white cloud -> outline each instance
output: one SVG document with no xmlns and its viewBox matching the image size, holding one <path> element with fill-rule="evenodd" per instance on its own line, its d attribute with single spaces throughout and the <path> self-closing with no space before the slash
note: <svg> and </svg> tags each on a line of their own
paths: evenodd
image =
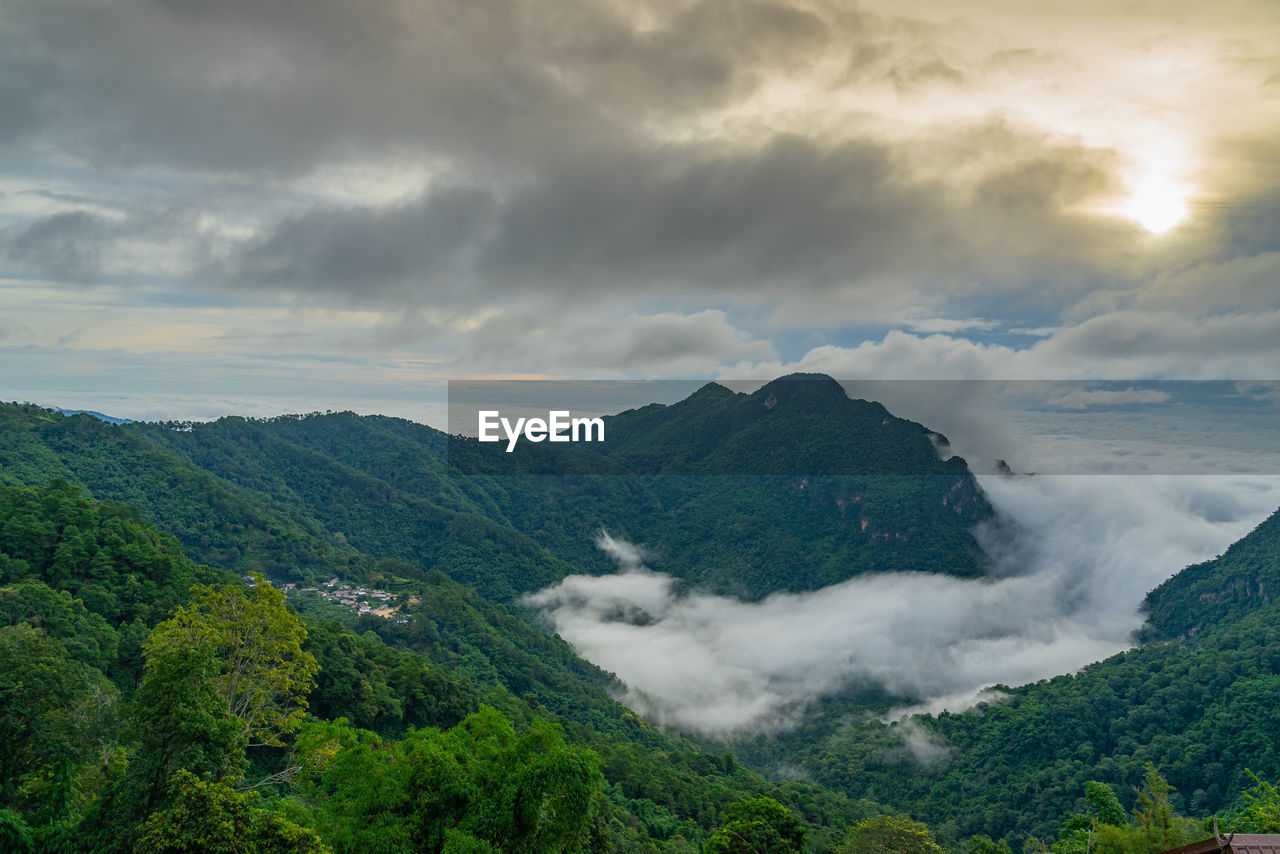
<svg viewBox="0 0 1280 854">
<path fill-rule="evenodd" d="M 778 594 L 754 603 L 677 589 L 671 577 L 631 563 L 617 576 L 573 576 L 528 598 L 584 657 L 617 674 L 628 685 L 622 701 L 657 721 L 698 732 L 719 735 L 784 728 L 794 723 L 807 702 L 851 684 L 870 684 L 932 708 L 942 704 L 955 710 L 984 697 L 981 690 L 995 683 L 1018 684 L 1067 672 L 1126 648 L 1141 619 L 1134 613 L 1146 592 L 1183 566 L 1217 554 L 1280 504 L 1280 481 L 1260 478 L 985 477 L 982 484 L 1009 524 L 983 533 L 993 564 L 990 576 L 979 581 L 926 574 L 869 574 L 808 594 Z"/>
</svg>

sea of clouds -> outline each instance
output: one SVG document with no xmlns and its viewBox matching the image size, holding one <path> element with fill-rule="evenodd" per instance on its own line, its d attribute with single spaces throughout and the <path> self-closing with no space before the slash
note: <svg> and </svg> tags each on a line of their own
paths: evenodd
<svg viewBox="0 0 1280 854">
<path fill-rule="evenodd" d="M 1214 557 L 1280 506 L 1280 478 L 1260 475 L 1065 475 L 1022 477 L 982 475 L 978 478 L 1002 521 L 977 531 L 991 562 L 986 578 L 965 579 L 926 573 L 865 574 L 811 593 L 779 593 L 755 603 L 681 588 L 642 547 L 601 533 L 597 544 L 618 562 L 618 573 L 600 577 L 575 575 L 526 598 L 582 656 L 619 676 L 626 686 L 620 699 L 636 711 L 660 723 L 711 736 L 769 732 L 792 727 L 812 700 L 852 685 L 876 686 L 904 698 L 902 712 L 959 710 L 990 696 L 989 685 L 1020 684 L 1072 671 L 1133 645 L 1132 633 L 1143 624 L 1138 609 L 1146 593 L 1186 565 Z"/>
</svg>

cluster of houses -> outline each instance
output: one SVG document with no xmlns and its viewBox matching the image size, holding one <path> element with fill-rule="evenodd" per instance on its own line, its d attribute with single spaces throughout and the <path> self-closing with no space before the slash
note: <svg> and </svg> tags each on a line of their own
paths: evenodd
<svg viewBox="0 0 1280 854">
<path fill-rule="evenodd" d="M 335 577 L 319 585 L 299 588 L 295 582 L 279 585 L 286 595 L 297 592 L 306 593 L 315 593 L 325 600 L 351 608 L 359 614 L 371 614 L 388 619 L 395 619 L 407 623 L 408 617 L 397 615 L 400 605 L 392 603 L 397 599 L 397 595 L 388 591 L 343 583 L 339 578 Z M 409 602 L 413 605 L 417 600 L 410 598 Z"/>
</svg>

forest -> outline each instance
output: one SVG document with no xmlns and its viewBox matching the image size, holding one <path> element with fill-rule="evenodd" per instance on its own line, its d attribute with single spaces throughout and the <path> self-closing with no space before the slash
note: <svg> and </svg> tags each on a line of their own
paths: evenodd
<svg viewBox="0 0 1280 854">
<path fill-rule="evenodd" d="M 797 445 L 787 471 L 758 471 L 770 459 L 750 417 L 710 446 L 688 449 L 675 472 L 648 472 L 638 463 L 669 424 L 744 404 L 713 389 L 665 412 L 638 410 L 609 425 L 610 464 L 645 474 L 509 476 L 447 448 L 444 435 L 407 421 L 345 413 L 190 425 L 114 425 L 19 404 L 0 407 L 0 850 L 24 851 L 780 851 L 1154 853 L 1207 835 L 1214 816 L 1225 830 L 1280 833 L 1280 636 L 1271 592 L 1280 581 L 1280 517 L 1274 516 L 1217 560 L 1186 569 L 1149 596 L 1143 645 L 1071 675 L 1027 686 L 999 686 L 1000 699 L 970 711 L 885 724 L 868 715 L 892 700 L 856 690 L 830 697 L 789 734 L 716 743 L 652 726 L 616 701 L 617 679 L 580 658 L 520 605 L 517 595 L 579 570 L 610 571 L 587 534 L 601 525 L 661 547 L 691 569 L 685 582 L 749 597 L 822 586 L 842 576 L 947 555 L 941 567 L 959 575 L 978 571 L 969 529 L 992 512 L 966 471 L 808 475 L 849 443 Z M 360 613 L 298 589 L 332 578 L 390 591 L 399 620 Z M 908 725 L 947 746 L 939 761 L 924 765 L 901 748 Z M 879 443 L 909 461 L 929 438 L 905 421 Z M 729 449 L 748 469 L 714 478 L 687 469 Z M 920 534 L 906 539 L 852 535 L 898 524 L 905 513 Z M 856 525 L 836 526 L 853 494 L 861 498 Z M 799 438 L 819 430 L 795 414 L 784 422 Z M 749 566 L 788 566 L 788 573 L 751 575 Z"/>
</svg>

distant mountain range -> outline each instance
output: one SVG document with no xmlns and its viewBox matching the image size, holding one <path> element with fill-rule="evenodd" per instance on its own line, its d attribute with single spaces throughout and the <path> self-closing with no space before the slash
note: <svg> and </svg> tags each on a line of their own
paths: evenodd
<svg viewBox="0 0 1280 854">
<path fill-rule="evenodd" d="M 58 408 L 54 408 L 54 411 L 64 415 L 70 416 L 83 414 L 111 424 L 116 424 L 116 425 L 133 423 L 132 419 L 119 418 L 111 416 L 92 410 L 74 410 Z"/>
</svg>

